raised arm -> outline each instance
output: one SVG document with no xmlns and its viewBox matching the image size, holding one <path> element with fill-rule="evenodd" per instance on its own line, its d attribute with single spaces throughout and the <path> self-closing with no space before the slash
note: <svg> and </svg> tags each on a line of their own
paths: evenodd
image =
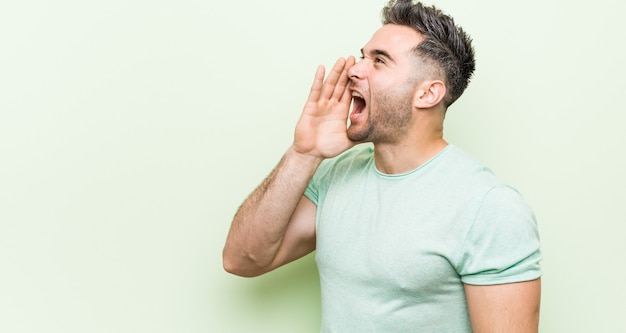
<svg viewBox="0 0 626 333">
<path fill-rule="evenodd" d="M 341 58 L 337 61 L 325 81 L 325 72 L 322 66 L 318 67 L 308 99 L 295 130 L 294 141 L 274 170 L 253 192 L 243 203 L 233 219 L 223 252 L 223 264 L 226 271 L 243 276 L 257 276 L 303 256 L 315 250 L 315 226 L 316 206 L 303 195 L 307 185 L 321 162 L 326 158 L 333 157 L 355 145 L 347 136 L 346 123 L 349 111 L 351 96 L 347 88 L 348 82 L 347 70 L 354 64 L 354 58 L 350 57 L 346 60 Z"/>
</svg>

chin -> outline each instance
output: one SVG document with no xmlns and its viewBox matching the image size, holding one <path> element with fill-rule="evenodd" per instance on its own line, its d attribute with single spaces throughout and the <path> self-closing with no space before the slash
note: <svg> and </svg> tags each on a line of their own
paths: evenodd
<svg viewBox="0 0 626 333">
<path fill-rule="evenodd" d="M 366 129 L 359 129 L 361 130 L 352 127 L 348 128 L 347 135 L 350 140 L 361 143 L 370 141 L 369 139 L 370 133 L 371 132 Z"/>
</svg>

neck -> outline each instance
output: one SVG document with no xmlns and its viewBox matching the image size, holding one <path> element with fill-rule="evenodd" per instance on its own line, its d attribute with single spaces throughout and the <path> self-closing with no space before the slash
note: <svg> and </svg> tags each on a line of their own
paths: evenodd
<svg viewBox="0 0 626 333">
<path fill-rule="evenodd" d="M 434 140 L 430 142 L 422 144 L 375 144 L 374 153 L 376 166 L 379 171 L 388 174 L 402 174 L 413 170 L 427 162 L 444 149 L 448 144 L 442 137 L 438 140 Z"/>
<path fill-rule="evenodd" d="M 444 149 L 448 144 L 443 138 L 443 117 L 432 119 L 413 119 L 417 120 L 409 131 L 407 131 L 405 136 L 395 142 L 387 143 L 374 143 L 374 153 L 376 165 L 379 171 L 388 174 L 400 174 L 408 172 L 417 168 L 427 162 Z"/>
</svg>

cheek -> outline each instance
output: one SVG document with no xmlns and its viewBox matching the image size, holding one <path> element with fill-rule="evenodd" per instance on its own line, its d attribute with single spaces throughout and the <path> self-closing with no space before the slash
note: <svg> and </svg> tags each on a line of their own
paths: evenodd
<svg viewBox="0 0 626 333">
<path fill-rule="evenodd" d="M 400 86 L 396 85 L 383 90 L 379 90 L 375 91 L 372 95 L 372 99 L 374 103 L 380 106 L 384 107 L 387 105 L 396 107 L 405 107 L 413 105 L 414 96 L 415 96 L 412 89 L 407 89 L 406 86 Z"/>
</svg>

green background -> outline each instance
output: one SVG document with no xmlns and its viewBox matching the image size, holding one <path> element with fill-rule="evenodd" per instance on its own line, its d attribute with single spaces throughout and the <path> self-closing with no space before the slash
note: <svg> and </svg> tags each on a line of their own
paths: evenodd
<svg viewBox="0 0 626 333">
<path fill-rule="evenodd" d="M 379 25 L 379 12 L 385 1 L 330 0 L 308 1 L 163 1 L 117 0 L 109 1 L 2 1 L 0 16 L 0 332 L 317 332 L 319 328 L 319 286 L 312 256 L 253 280 L 225 274 L 221 265 L 221 250 L 232 216 L 244 198 L 272 168 L 288 146 L 317 64 L 331 65 L 338 56 L 356 55 Z M 476 76 L 463 97 L 447 113 L 446 138 L 492 168 L 499 177 L 520 190 L 536 211 L 543 243 L 544 268 L 541 332 L 626 332 L 624 209 L 626 194 L 624 147 L 626 132 L 624 25 L 624 2 L 615 0 L 581 1 L 536 0 L 523 2 L 442 0 L 434 3 L 452 15 L 474 37 L 478 64 Z"/>
</svg>

